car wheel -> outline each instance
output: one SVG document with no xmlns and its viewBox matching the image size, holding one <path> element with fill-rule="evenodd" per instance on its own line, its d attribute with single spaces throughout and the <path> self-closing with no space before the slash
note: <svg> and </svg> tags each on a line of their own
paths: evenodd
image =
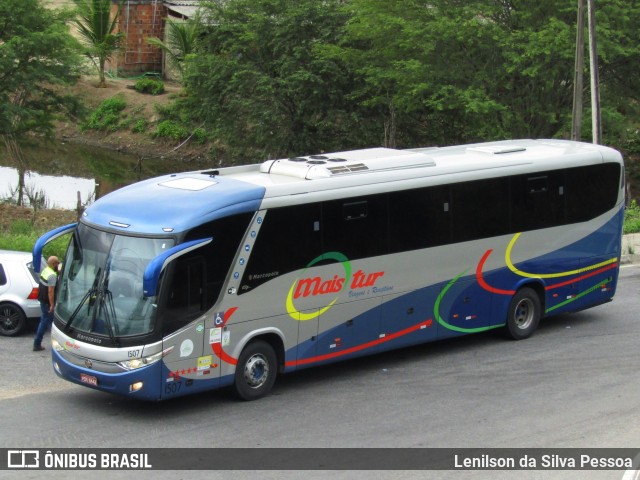
<svg viewBox="0 0 640 480">
<path fill-rule="evenodd" d="M 26 316 L 20 307 L 14 304 L 8 303 L 0 304 L 0 335 L 9 336 L 16 336 L 26 327 Z"/>
</svg>

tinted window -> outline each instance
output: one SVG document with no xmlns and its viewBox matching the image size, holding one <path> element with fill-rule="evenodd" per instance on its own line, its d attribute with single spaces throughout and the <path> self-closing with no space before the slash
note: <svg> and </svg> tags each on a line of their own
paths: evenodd
<svg viewBox="0 0 640 480">
<path fill-rule="evenodd" d="M 7 278 L 3 267 L 0 263 L 0 285 L 5 285 L 7 282 Z"/>
<path fill-rule="evenodd" d="M 459 242 L 500 235 L 508 233 L 509 229 L 508 201 L 508 179 L 490 179 L 479 181 L 456 184 L 452 186 L 453 242 Z"/>
<path fill-rule="evenodd" d="M 617 201 L 620 175 L 620 166 L 616 164 L 600 164 L 567 170 L 566 189 L 567 223 L 574 223 L 588 220 L 597 217 L 613 207 Z"/>
<path fill-rule="evenodd" d="M 180 326 L 185 323 L 182 319 L 191 318 L 203 311 L 203 307 L 204 297 L 203 293 L 204 285 L 204 267 L 206 263 L 204 257 L 200 256 L 186 258 L 182 257 L 178 259 L 173 267 L 172 280 L 167 296 L 165 322 L 165 332 L 170 332 L 176 330 L 172 325 L 176 323 Z"/>
<path fill-rule="evenodd" d="M 244 293 L 277 276 L 306 267 L 311 261 L 322 253 L 321 242 L 321 208 L 320 203 L 270 209 L 266 214 L 263 221 L 243 277 L 240 293 Z"/>
<path fill-rule="evenodd" d="M 336 251 L 345 255 L 351 260 L 382 255 L 388 253 L 389 249 L 387 205 L 387 194 L 360 197 L 324 202 L 322 206 L 322 220 L 321 229 L 323 236 L 323 251 Z"/>
<path fill-rule="evenodd" d="M 390 247 L 392 253 L 412 250 L 446 244 L 450 242 L 451 236 L 449 187 L 431 187 L 389 193 L 389 221 Z"/>
<path fill-rule="evenodd" d="M 528 175 L 515 176 L 511 178 L 511 231 L 515 232 L 552 227 L 565 223 L 565 198 L 564 171 L 544 172 Z"/>
<path fill-rule="evenodd" d="M 213 306 L 220 294 L 230 268 L 253 214 L 241 214 L 217 220 L 196 228 L 186 236 L 185 241 L 212 237 L 213 241 L 178 258 L 169 268 L 166 288 L 165 321 L 163 329 L 165 334 L 173 331 L 188 323 L 199 315 Z"/>
<path fill-rule="evenodd" d="M 614 206 L 618 192 L 620 168 L 616 163 L 593 166 L 415 189 L 268 210 L 262 225 L 242 281 L 241 294 L 277 276 L 304 268 L 315 258 L 325 252 L 338 251 L 351 260 L 430 247 L 583 221 L 600 215 Z"/>
</svg>

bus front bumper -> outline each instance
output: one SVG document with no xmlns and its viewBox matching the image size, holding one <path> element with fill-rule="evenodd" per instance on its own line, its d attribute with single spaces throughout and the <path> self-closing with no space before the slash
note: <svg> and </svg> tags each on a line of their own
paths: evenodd
<svg viewBox="0 0 640 480">
<path fill-rule="evenodd" d="M 59 352 L 53 349 L 52 354 L 52 365 L 56 374 L 66 380 L 77 384 L 106 392 L 141 400 L 156 401 L 161 400 L 161 380 L 162 362 L 160 361 L 138 369 L 116 373 L 106 373 L 90 368 L 93 362 L 89 359 L 83 360 L 89 368 L 84 368 L 68 360 Z"/>
</svg>

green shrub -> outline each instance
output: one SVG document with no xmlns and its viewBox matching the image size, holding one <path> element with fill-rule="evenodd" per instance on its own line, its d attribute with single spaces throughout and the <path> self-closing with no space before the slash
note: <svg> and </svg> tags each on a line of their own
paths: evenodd
<svg viewBox="0 0 640 480">
<path fill-rule="evenodd" d="M 182 125 L 176 122 L 169 120 L 164 120 L 157 125 L 153 135 L 155 137 L 163 138 L 167 138 L 176 141 L 185 140 L 189 135 L 189 130 Z"/>
<path fill-rule="evenodd" d="M 192 140 L 196 143 L 200 144 L 204 144 L 207 140 L 207 136 L 206 131 L 202 128 L 196 128 L 193 132 Z"/>
<path fill-rule="evenodd" d="M 144 119 L 139 119 L 137 120 L 136 120 L 132 128 L 132 132 L 135 133 L 145 133 L 148 127 L 147 121 Z"/>
<path fill-rule="evenodd" d="M 82 129 L 101 130 L 109 130 L 114 131 L 120 128 L 121 116 L 122 111 L 126 108 L 126 102 L 123 96 L 117 95 L 102 102 L 89 116 L 88 120 L 82 125 Z"/>
<path fill-rule="evenodd" d="M 162 81 L 149 78 L 140 78 L 134 85 L 134 89 L 139 92 L 142 93 L 154 95 L 159 95 L 165 92 L 164 84 Z"/>
<path fill-rule="evenodd" d="M 165 119 L 169 119 L 173 120 L 182 124 L 189 124 L 190 120 L 189 112 L 184 109 L 180 104 L 180 102 L 172 102 L 166 105 L 156 104 L 155 103 L 154 108 L 161 118 Z"/>
<path fill-rule="evenodd" d="M 637 203 L 636 200 L 632 200 L 630 205 L 626 208 L 625 212 L 624 229 L 624 234 L 635 233 L 640 233 L 640 207 Z"/>
</svg>

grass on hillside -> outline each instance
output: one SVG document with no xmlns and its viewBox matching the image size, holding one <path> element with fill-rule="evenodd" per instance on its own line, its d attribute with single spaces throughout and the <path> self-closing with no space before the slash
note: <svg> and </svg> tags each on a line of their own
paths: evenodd
<svg viewBox="0 0 640 480">
<path fill-rule="evenodd" d="M 0 250 L 7 250 L 31 252 L 35 243 L 42 234 L 47 233 L 44 231 L 39 231 L 34 228 L 28 220 L 15 220 L 11 225 L 8 231 L 4 232 L 0 236 Z M 63 258 L 65 254 L 71 235 L 64 235 L 52 241 L 45 246 L 43 254 L 46 259 L 49 255 L 54 255 Z"/>
</svg>

